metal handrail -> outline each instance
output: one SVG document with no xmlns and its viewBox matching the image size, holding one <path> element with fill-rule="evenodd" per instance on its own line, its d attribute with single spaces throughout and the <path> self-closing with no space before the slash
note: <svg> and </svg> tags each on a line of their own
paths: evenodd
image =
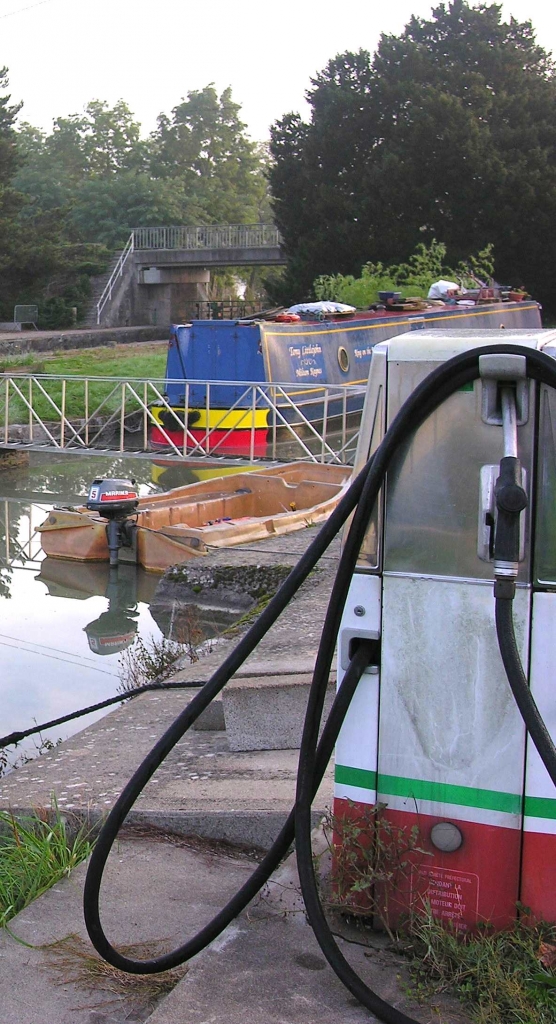
<svg viewBox="0 0 556 1024">
<path fill-rule="evenodd" d="M 116 280 L 123 275 L 123 270 L 128 258 L 134 252 L 134 232 L 132 232 L 119 258 L 107 284 L 104 289 L 100 298 L 97 303 L 97 324 L 100 324 L 101 315 L 104 308 L 111 299 Z"/>
<path fill-rule="evenodd" d="M 209 249 L 280 247 L 281 237 L 275 225 L 263 224 L 255 224 L 149 227 L 136 228 L 133 233 L 133 242 L 135 250 L 155 249 L 182 249 L 186 250 Z"/>
<path fill-rule="evenodd" d="M 0 386 L 0 446 L 84 451 L 116 450 L 122 453 L 145 455 L 150 449 L 150 431 L 156 428 L 164 446 L 164 453 L 173 457 L 227 455 L 226 443 L 239 426 L 246 456 L 261 455 L 261 430 L 267 430 L 264 457 L 278 458 L 281 444 L 285 441 L 294 458 L 347 463 L 353 458 L 361 410 L 366 389 L 364 385 L 335 385 L 308 387 L 302 384 L 212 380 L 192 381 L 79 375 L 68 377 L 59 375 L 12 373 L 7 371 Z M 213 414 L 200 436 L 189 416 L 191 409 L 203 407 L 193 389 L 204 388 L 204 407 Z M 166 387 L 177 383 L 184 387 L 183 407 L 172 405 L 166 396 Z M 157 406 L 168 414 L 172 425 L 161 426 L 152 411 Z M 214 389 L 229 389 L 230 401 L 214 403 Z M 256 426 L 255 412 L 267 412 L 266 427 Z M 239 415 L 233 426 L 229 426 L 229 415 L 234 412 Z M 22 414 L 27 419 L 26 427 L 21 424 Z M 348 430 L 348 411 L 353 420 Z"/>
</svg>

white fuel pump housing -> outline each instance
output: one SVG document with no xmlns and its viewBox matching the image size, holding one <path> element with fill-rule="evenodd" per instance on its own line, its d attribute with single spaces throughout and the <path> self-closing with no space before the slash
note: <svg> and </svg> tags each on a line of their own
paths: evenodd
<svg viewBox="0 0 556 1024">
<path fill-rule="evenodd" d="M 456 392 L 423 423 L 390 468 L 362 550 L 347 602 L 339 638 L 338 680 L 341 684 L 350 648 L 359 638 L 376 640 L 376 662 L 363 677 L 336 746 L 335 817 L 355 817 L 373 807 L 399 836 L 419 835 L 402 880 L 392 881 L 382 909 L 393 925 L 403 914 L 426 902 L 435 916 L 464 930 L 486 921 L 502 928 L 515 919 L 518 900 L 542 918 L 556 921 L 556 793 L 538 754 L 528 739 L 503 669 L 494 623 L 492 532 L 496 515 L 491 493 L 504 449 L 501 403 L 502 388 L 512 390 L 517 444 L 528 505 L 521 517 L 521 540 L 514 614 L 517 642 L 524 665 L 529 664 L 530 687 L 551 734 L 556 737 L 556 703 L 552 676 L 556 662 L 556 396 L 552 390 L 524 378 L 512 358 L 506 365 L 485 363 L 480 379 Z M 436 331 L 412 331 L 374 347 L 356 462 L 359 469 L 373 452 L 405 400 L 435 366 L 461 352 L 495 343 L 532 347 L 556 357 L 556 331 Z"/>
</svg>

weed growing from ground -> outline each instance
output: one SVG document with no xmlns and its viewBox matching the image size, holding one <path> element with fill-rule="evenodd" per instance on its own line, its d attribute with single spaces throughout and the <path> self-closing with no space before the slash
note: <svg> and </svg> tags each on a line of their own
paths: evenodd
<svg viewBox="0 0 556 1024">
<path fill-rule="evenodd" d="M 472 935 L 441 923 L 433 915 L 415 880 L 421 865 L 426 866 L 427 851 L 422 848 L 418 827 L 402 828 L 388 821 L 385 807 L 381 805 L 361 807 L 346 800 L 343 814 L 327 814 L 323 828 L 333 869 L 321 887 L 324 908 L 366 929 L 376 926 L 388 935 L 396 950 L 408 957 L 413 981 L 411 994 L 429 1002 L 434 995 L 446 991 L 456 994 L 466 1005 L 472 1020 L 478 1024 L 553 1024 L 556 1019 L 556 925 L 533 921 L 529 909 L 518 905 L 515 912 L 521 917 L 512 928 L 497 933 L 485 925 Z M 402 920 L 399 910 L 403 910 L 403 927 L 395 931 L 390 922 L 397 917 Z"/>
<path fill-rule="evenodd" d="M 179 623 L 171 622 L 171 638 L 163 636 L 159 639 L 152 637 L 146 641 L 137 636 L 131 647 L 124 651 L 119 660 L 120 692 L 125 692 L 151 682 L 161 682 L 169 678 L 178 667 L 184 656 L 192 663 L 199 661 L 199 649 L 204 639 L 204 634 L 200 625 L 198 611 L 192 606 L 180 614 Z"/>
<path fill-rule="evenodd" d="M 497 933 L 484 929 L 473 935 L 463 936 L 442 926 L 428 913 L 415 918 L 406 950 L 412 957 L 412 974 L 422 993 L 452 989 L 469 1005 L 476 1024 L 554 1024 L 556 1017 L 556 925 L 516 923 L 514 928 Z"/>
<path fill-rule="evenodd" d="M 23 766 L 44 753 L 53 750 L 63 741 L 59 737 L 55 742 L 43 737 L 39 732 L 37 736 L 33 738 L 35 753 L 25 753 L 17 754 L 17 743 L 11 748 L 0 748 L 0 777 L 15 769 Z"/>
<path fill-rule="evenodd" d="M 123 693 L 152 682 L 161 682 L 169 678 L 176 668 L 184 653 L 182 646 L 175 641 L 163 637 L 159 640 L 152 637 L 147 640 L 137 637 L 131 647 L 124 651 L 119 660 L 119 669 L 120 683 L 117 690 Z"/>
<path fill-rule="evenodd" d="M 395 937 L 390 927 L 391 893 L 395 893 L 402 897 L 404 913 L 412 917 L 418 903 L 421 907 L 420 896 L 412 890 L 412 871 L 430 854 L 421 846 L 418 826 L 406 828 L 393 824 L 385 815 L 385 806 L 381 804 L 363 807 L 346 800 L 346 814 L 327 814 L 324 823 L 324 832 L 333 867 L 330 877 L 329 891 L 325 895 L 325 905 L 331 910 L 341 908 L 353 917 L 376 919 L 393 941 Z"/>
<path fill-rule="evenodd" d="M 144 1012 L 152 1010 L 158 1001 L 169 992 L 187 971 L 187 966 L 181 966 L 157 975 L 147 974 L 130 974 L 117 969 L 105 961 L 79 935 L 68 935 L 63 939 L 43 947 L 47 955 L 49 966 L 61 976 L 60 985 L 73 984 L 87 991 L 103 992 L 107 997 L 95 1006 L 106 1008 L 113 1004 L 121 1004 L 125 1001 L 126 1012 L 132 1008 L 144 1020 Z M 137 959 L 149 959 L 165 951 L 167 944 L 162 942 L 142 942 L 118 947 L 124 955 Z"/>
<path fill-rule="evenodd" d="M 31 815 L 18 817 L 8 812 L 0 812 L 0 926 L 5 926 L 7 922 L 63 877 L 69 875 L 78 864 L 89 855 L 92 845 L 89 832 L 64 814 L 54 805 L 51 811 L 38 811 Z"/>
</svg>

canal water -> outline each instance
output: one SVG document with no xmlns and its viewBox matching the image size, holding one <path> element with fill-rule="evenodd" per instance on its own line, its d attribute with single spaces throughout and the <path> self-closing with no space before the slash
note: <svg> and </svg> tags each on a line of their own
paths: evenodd
<svg viewBox="0 0 556 1024">
<path fill-rule="evenodd" d="M 160 577 L 133 566 L 121 566 L 111 578 L 108 565 L 65 562 L 44 557 L 37 528 L 53 506 L 84 503 L 90 483 L 96 476 L 135 478 L 141 497 L 194 481 L 196 477 L 187 465 L 172 464 L 165 470 L 149 460 L 31 453 L 28 467 L 0 471 L 0 736 L 23 730 L 116 695 L 128 670 L 129 651 L 138 636 L 149 649 L 168 633 L 168 624 L 159 616 L 160 625 L 150 610 Z M 9 764 L 19 756 L 34 756 L 42 741 L 56 742 L 85 727 L 106 712 L 97 712 L 23 741 L 15 750 L 9 748 Z"/>
</svg>

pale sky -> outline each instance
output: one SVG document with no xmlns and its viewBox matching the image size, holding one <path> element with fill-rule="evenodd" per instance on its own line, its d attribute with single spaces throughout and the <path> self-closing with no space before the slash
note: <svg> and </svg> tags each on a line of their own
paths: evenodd
<svg viewBox="0 0 556 1024">
<path fill-rule="evenodd" d="M 304 96 L 312 78 L 336 53 L 364 48 L 374 52 L 381 32 L 400 34 L 412 14 L 429 18 L 432 0 L 392 0 L 385 4 L 364 0 L 344 2 L 301 0 L 133 0 L 0 0 L 0 66 L 8 67 L 12 102 L 25 102 L 19 118 L 50 132 L 54 118 L 80 112 L 91 99 L 107 100 L 110 105 L 124 99 L 142 126 L 144 136 L 154 129 L 159 112 L 169 113 L 190 90 L 201 89 L 213 81 L 219 92 L 231 85 L 233 99 L 241 105 L 241 116 L 254 140 L 266 140 L 270 123 L 293 109 L 308 117 Z M 502 4 L 504 18 L 531 19 L 539 44 L 556 53 L 556 7 L 548 0 L 509 0 Z"/>
</svg>

